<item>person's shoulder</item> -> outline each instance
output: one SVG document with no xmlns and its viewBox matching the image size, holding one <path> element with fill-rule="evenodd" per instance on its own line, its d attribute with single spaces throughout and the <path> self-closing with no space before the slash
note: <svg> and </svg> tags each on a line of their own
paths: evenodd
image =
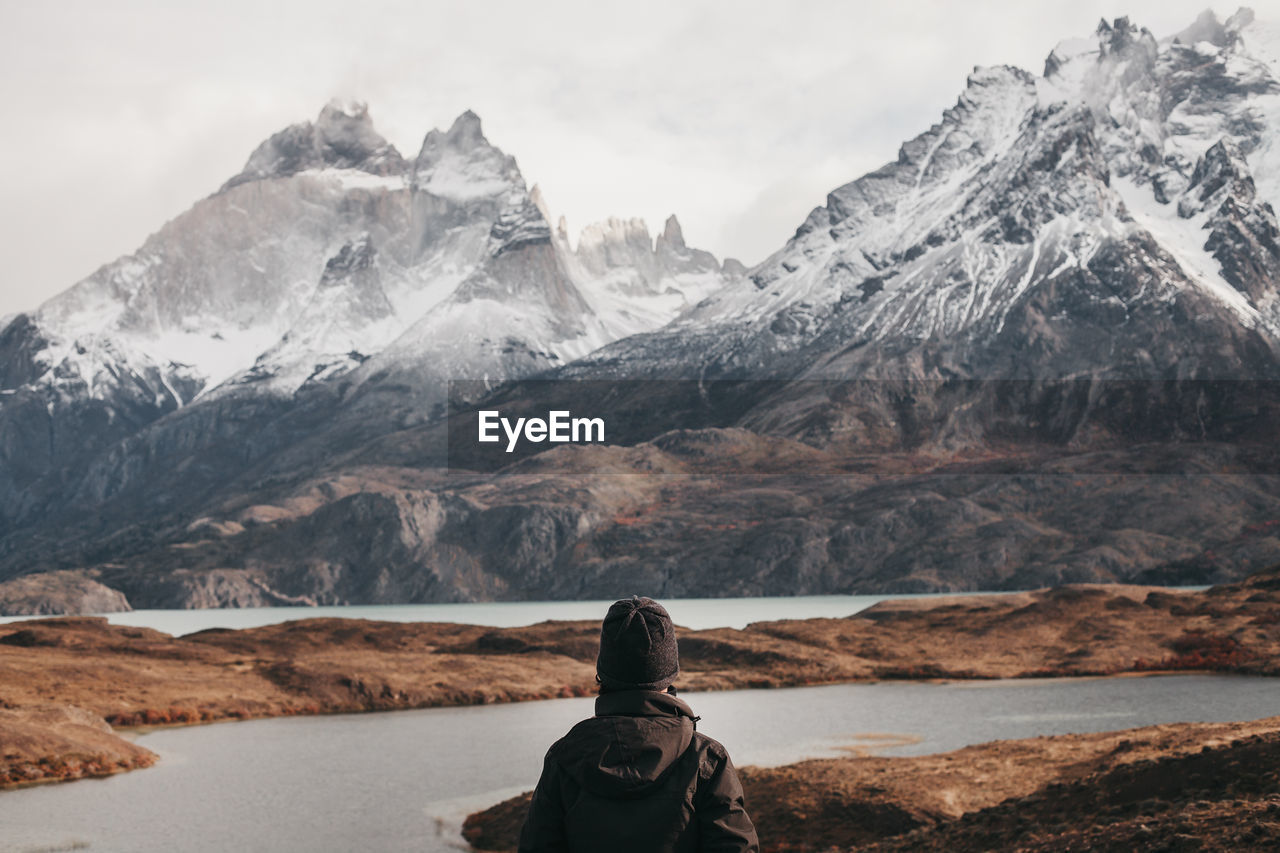
<svg viewBox="0 0 1280 853">
<path fill-rule="evenodd" d="M 729 757 L 725 747 L 718 741 L 704 733 L 695 731 L 694 736 L 696 747 L 699 751 L 708 753 L 722 759 Z"/>
<path fill-rule="evenodd" d="M 547 760 L 558 760 L 563 759 L 579 750 L 585 742 L 596 740 L 607 726 L 601 717 L 589 717 L 576 724 L 564 735 L 550 746 L 546 754 Z"/>
<path fill-rule="evenodd" d="M 710 798 L 719 801 L 730 801 L 741 795 L 741 784 L 735 768 L 726 748 L 718 741 L 701 733 L 695 733 L 694 745 L 698 751 L 697 774 L 697 796 L 694 807 Z"/>
<path fill-rule="evenodd" d="M 709 774 L 714 772 L 720 767 L 726 764 L 731 763 L 727 749 L 718 741 L 700 732 L 694 732 L 694 746 L 700 757 L 700 764 L 703 772 Z"/>
</svg>

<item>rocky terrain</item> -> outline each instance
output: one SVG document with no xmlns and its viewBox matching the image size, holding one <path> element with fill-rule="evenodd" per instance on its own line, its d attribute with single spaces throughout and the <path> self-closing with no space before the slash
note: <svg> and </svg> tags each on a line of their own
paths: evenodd
<svg viewBox="0 0 1280 853">
<path fill-rule="evenodd" d="M 943 851 L 971 849 L 1037 851 L 1096 850 L 1217 850 L 1272 849 L 1280 839 L 1280 716 L 1246 723 L 1161 725 L 1108 733 L 1056 736 L 982 744 L 947 753 L 913 757 L 860 757 L 808 761 L 777 768 L 740 770 L 747 802 L 760 836 L 762 851 Z M 529 801 L 526 794 L 470 816 L 463 832 L 476 850 L 512 851 Z"/>
<path fill-rule="evenodd" d="M 610 597 L 635 589 L 662 596 L 1036 588 L 1065 582 L 1212 583 L 1239 578 L 1280 559 L 1280 290 L 1280 29 L 1246 8 L 1222 21 L 1208 12 L 1183 31 L 1159 36 L 1123 17 L 1053 48 L 1042 69 L 977 68 L 937 124 L 903 144 L 896 160 L 832 191 L 779 250 L 750 270 L 690 247 L 675 219 L 655 238 L 639 221 L 615 220 L 586 228 L 576 242 L 470 112 L 426 136 L 416 157 L 403 155 L 378 134 L 364 106 L 338 103 L 266 140 L 222 188 L 164 226 L 143 246 L 0 330 L 0 613 L 141 608 Z M 568 394 L 611 422 L 610 447 L 562 448 L 496 471 L 455 454 L 448 430 L 479 403 L 544 403 Z M 479 383 L 452 396 L 449 379 Z"/>
<path fill-rule="evenodd" d="M 110 625 L 102 617 L 61 617 L 0 625 L 0 707 L 22 714 L 56 705 L 119 726 L 186 724 L 267 716 L 402 709 L 592 695 L 599 626 L 597 622 L 548 622 L 509 630 L 442 623 L 390 623 L 342 619 L 310 619 L 245 630 L 210 630 L 175 638 L 153 630 Z M 1019 678 L 1109 675 L 1186 669 L 1280 675 L 1280 567 L 1202 592 L 1174 592 L 1152 587 L 1076 586 L 1009 595 L 885 602 L 851 617 L 754 623 L 746 628 L 680 631 L 681 689 L 688 691 L 787 686 L 900 678 Z M 41 757 L 53 768 L 73 755 L 98 752 L 88 744 Z M 0 767 L 6 773 L 32 766 L 32 756 L 23 754 Z"/>
<path fill-rule="evenodd" d="M 130 560 L 0 581 L 0 608 L 10 613 L 101 612 L 120 609 L 456 600 L 612 599 L 631 590 L 662 597 L 1027 589 L 1050 583 L 1190 584 L 1231 580 L 1280 561 L 1280 478 L 1270 472 L 1278 445 L 1258 451 L 1228 443 L 1070 453 L 1048 444 L 927 458 L 909 452 L 847 457 L 797 442 L 735 428 L 677 431 L 631 447 L 566 447 L 525 460 L 495 476 L 354 465 L 345 474 L 230 500 L 196 521 L 180 543 L 138 543 Z"/>
</svg>

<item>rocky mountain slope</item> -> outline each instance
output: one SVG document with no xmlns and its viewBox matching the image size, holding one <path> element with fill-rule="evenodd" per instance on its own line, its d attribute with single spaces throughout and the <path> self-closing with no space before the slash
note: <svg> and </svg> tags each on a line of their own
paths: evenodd
<svg viewBox="0 0 1280 853">
<path fill-rule="evenodd" d="M 51 596 L 70 608 L 123 593 L 132 607 L 613 595 L 639 586 L 653 594 L 719 595 L 1025 587 L 1060 581 L 1208 582 L 1237 577 L 1280 558 L 1280 385 L 1280 29 L 1244 8 L 1223 22 L 1209 14 L 1163 40 L 1122 17 L 1052 49 L 1041 74 L 1008 67 L 976 69 L 942 121 L 902 146 L 896 161 L 833 191 L 782 248 L 749 272 L 688 247 L 674 219 L 653 242 L 642 223 L 612 220 L 584 231 L 575 246 L 471 114 L 428 136 L 412 163 L 377 135 L 363 109 L 336 105 L 263 143 L 240 174 L 123 258 L 0 333 L 0 577 L 23 575 L 22 601 Z M 492 474 L 445 469 L 449 379 L 474 379 L 491 400 L 539 405 L 560 394 L 623 426 L 624 447 L 559 449 Z"/>
<path fill-rule="evenodd" d="M 32 313 L 16 316 L 0 332 L 0 575 L 29 570 L 39 560 L 77 534 L 94 541 L 168 516 L 189 524 L 193 507 L 263 461 L 282 471 L 312 466 L 342 450 L 425 419 L 444 401 L 449 378 L 499 381 L 545 370 L 626 334 L 656 327 L 740 273 L 686 244 L 675 216 L 655 243 L 641 221 L 612 221 L 588 227 L 573 248 L 563 222 L 553 232 L 538 190 L 528 190 L 514 160 L 486 141 L 477 116 L 465 112 L 447 132 L 432 130 L 415 159 L 407 159 L 376 132 L 364 106 L 332 103 L 314 121 L 291 126 L 257 147 L 242 172 L 153 235 L 136 253 L 113 262 Z"/>
<path fill-rule="evenodd" d="M 1163 42 L 1125 19 L 1100 24 L 1095 37 L 1065 42 L 1049 53 L 1043 77 L 1010 67 L 976 69 L 957 103 L 935 127 L 902 145 L 897 161 L 833 191 L 783 248 L 750 273 L 750 284 L 724 290 L 657 332 L 627 338 L 573 365 L 572 375 L 848 379 L 903 381 L 1100 379 L 1162 380 L 1275 379 L 1280 372 L 1280 245 L 1274 205 L 1280 202 L 1280 74 L 1277 30 L 1243 9 L 1223 24 L 1207 12 L 1191 28 Z"/>
<path fill-rule="evenodd" d="M 903 145 L 897 161 L 830 193 L 826 205 L 813 211 L 786 246 L 751 273 L 755 287 L 727 291 L 661 334 L 710 325 L 743 327 L 757 342 L 725 341 L 713 363 L 722 371 L 751 364 L 744 350 L 785 353 L 838 331 L 851 344 L 955 340 L 947 361 L 969 373 L 983 367 L 985 377 L 1051 370 L 1070 376 L 1090 356 L 1101 366 L 1142 376 L 1168 369 L 1153 352 L 1154 363 L 1112 364 L 1110 352 L 1072 351 L 1068 360 L 1043 358 L 1052 351 L 1028 349 L 1029 366 L 978 356 L 1027 327 L 1032 309 L 1048 320 L 1060 306 L 1082 327 L 1142 321 L 1136 311 L 1186 304 L 1273 338 L 1278 328 L 1275 203 L 1280 197 L 1280 152 L 1273 140 L 1280 113 L 1277 29 L 1243 10 L 1221 25 L 1208 12 L 1193 27 L 1162 43 L 1124 18 L 1100 25 L 1094 38 L 1063 42 L 1049 54 L 1043 77 L 1010 67 L 976 69 L 957 103 L 935 127 Z M 1096 316 L 1077 317 L 1083 305 L 1063 302 L 1072 294 L 1103 302 Z M 874 360 L 860 356 L 868 367 L 902 357 L 896 348 Z M 1225 373 L 1237 377 L 1245 372 L 1230 362 Z M 631 341 L 614 349 L 625 353 L 639 344 Z M 1146 278 L 1160 278 L 1158 286 L 1143 289 Z"/>
</svg>

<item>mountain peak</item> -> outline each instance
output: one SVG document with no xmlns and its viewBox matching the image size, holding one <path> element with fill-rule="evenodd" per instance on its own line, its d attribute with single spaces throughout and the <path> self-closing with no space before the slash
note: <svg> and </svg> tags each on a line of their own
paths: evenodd
<svg viewBox="0 0 1280 853">
<path fill-rule="evenodd" d="M 691 249 L 686 243 L 681 225 L 676 215 L 672 213 L 665 222 L 663 230 L 657 237 L 655 243 L 655 251 L 660 267 L 669 274 L 708 272 L 720 271 L 720 264 L 711 253 L 697 249 Z"/>
<path fill-rule="evenodd" d="M 524 193 L 525 185 L 514 158 L 492 145 L 483 134 L 480 117 L 470 109 L 458 116 L 447 131 L 431 130 L 426 135 L 414 166 L 414 176 L 417 187 L 438 197 L 461 201 L 495 197 L 514 190 Z"/>
<path fill-rule="evenodd" d="M 1155 39 L 1147 28 L 1134 25 L 1127 16 L 1115 18 L 1109 33 L 1099 33 L 1099 47 L 1103 55 L 1126 55 L 1137 45 L 1148 54 L 1153 61 L 1158 50 Z"/>
<path fill-rule="evenodd" d="M 1207 42 L 1219 48 L 1228 46 L 1238 38 L 1240 30 L 1248 26 L 1254 19 L 1253 9 L 1246 7 L 1241 7 L 1223 23 L 1210 8 L 1203 11 L 1192 24 L 1174 36 L 1173 42 L 1188 46 L 1193 46 L 1203 42 Z"/>
<path fill-rule="evenodd" d="M 371 123 L 368 114 L 368 106 L 366 102 L 336 98 L 330 99 L 322 109 L 316 122 L 317 126 L 322 126 L 328 122 L 339 121 L 343 119 L 349 119 Z"/>
<path fill-rule="evenodd" d="M 1231 31 L 1238 31 L 1248 26 L 1254 22 L 1255 18 L 1255 12 L 1251 7 L 1241 6 L 1237 10 L 1226 22 L 1225 27 Z"/>
<path fill-rule="evenodd" d="M 660 238 L 667 245 L 672 248 L 684 249 L 686 245 L 681 225 L 678 220 L 676 214 L 671 214 L 665 222 L 663 231 Z"/>
<path fill-rule="evenodd" d="M 1086 59 L 1086 63 L 1076 64 L 1073 73 L 1064 76 L 1078 78 L 1090 75 L 1095 67 L 1109 60 L 1114 63 L 1131 60 L 1136 63 L 1134 67 L 1122 69 L 1118 75 L 1109 71 L 1101 76 L 1108 78 L 1129 77 L 1143 70 L 1148 70 L 1155 62 L 1159 52 L 1159 46 L 1153 34 L 1145 27 L 1136 26 L 1128 17 L 1119 17 L 1109 23 L 1103 19 L 1092 37 L 1070 38 L 1058 43 L 1046 58 L 1042 76 L 1046 78 L 1063 77 L 1063 68 L 1077 60 Z"/>
<path fill-rule="evenodd" d="M 535 184 L 529 191 L 529 200 L 538 211 L 546 222 L 549 224 L 552 218 L 551 213 L 539 185 Z"/>
<path fill-rule="evenodd" d="M 618 244 L 629 244 L 650 253 L 653 249 L 653 242 L 646 223 L 642 218 L 622 218 L 611 216 L 602 221 L 591 223 L 581 229 L 578 240 L 579 247 Z"/>
<path fill-rule="evenodd" d="M 469 108 L 457 117 L 444 137 L 447 144 L 459 148 L 469 148 L 489 145 L 488 141 L 483 135 L 481 118 Z"/>
<path fill-rule="evenodd" d="M 495 150 L 484 135 L 482 129 L 482 121 L 476 113 L 468 109 L 458 116 L 446 131 L 441 131 L 437 128 L 432 128 L 425 136 L 419 159 L 437 157 L 445 150 L 465 153 L 480 150 Z"/>
<path fill-rule="evenodd" d="M 273 135 L 254 150 L 242 171 L 224 184 L 223 190 L 251 181 L 290 176 L 306 170 L 327 168 L 354 169 L 380 175 L 392 174 L 404 169 L 404 160 L 396 148 L 376 131 L 366 105 L 360 102 L 344 102 L 334 98 L 323 107 L 315 122 L 305 122 L 292 125 Z"/>
</svg>

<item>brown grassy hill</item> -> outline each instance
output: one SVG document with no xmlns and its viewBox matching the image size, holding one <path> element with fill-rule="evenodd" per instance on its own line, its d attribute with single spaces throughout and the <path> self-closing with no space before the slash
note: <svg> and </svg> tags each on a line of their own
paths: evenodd
<svg viewBox="0 0 1280 853">
<path fill-rule="evenodd" d="M 114 725 L 183 724 L 264 716 L 382 710 L 518 701 L 593 693 L 598 622 L 552 622 L 510 629 L 440 623 L 395 623 L 340 619 L 310 619 L 238 631 L 211 630 L 176 638 L 153 630 L 111 625 L 99 617 L 66 617 L 0 625 L 0 708 L 22 709 L 67 704 L 99 715 Z M 1073 586 L 1017 594 L 885 602 L 851 617 L 754 623 L 746 628 L 680 632 L 681 688 L 686 691 L 789 686 L 894 678 L 989 678 L 1094 675 L 1185 669 L 1266 674 L 1280 673 L 1280 568 L 1196 594 L 1133 586 Z"/>
</svg>

